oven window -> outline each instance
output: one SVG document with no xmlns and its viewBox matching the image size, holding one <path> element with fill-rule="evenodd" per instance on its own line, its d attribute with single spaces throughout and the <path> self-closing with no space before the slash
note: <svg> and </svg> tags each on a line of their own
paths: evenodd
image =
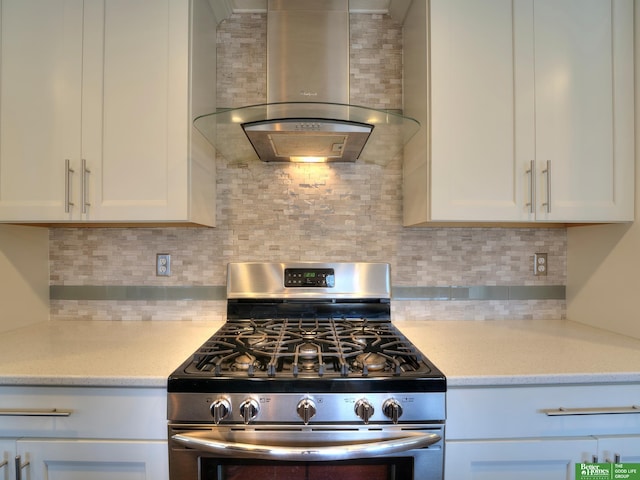
<svg viewBox="0 0 640 480">
<path fill-rule="evenodd" d="M 413 478 L 413 457 L 388 457 L 380 459 L 357 460 L 328 462 L 292 462 L 270 461 L 240 460 L 229 460 L 201 457 L 200 480 L 356 480 L 404 480 Z"/>
</svg>

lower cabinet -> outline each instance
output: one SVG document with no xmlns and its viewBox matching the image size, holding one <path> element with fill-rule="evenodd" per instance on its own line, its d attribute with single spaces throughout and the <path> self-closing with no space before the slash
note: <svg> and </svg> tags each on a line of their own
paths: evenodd
<svg viewBox="0 0 640 480">
<path fill-rule="evenodd" d="M 576 462 L 591 461 L 591 455 L 597 450 L 597 442 L 594 438 L 552 439 L 500 440 L 454 441 L 446 444 L 446 453 L 445 478 L 449 480 L 457 479 L 492 480 L 540 480 L 573 480 Z"/>
<path fill-rule="evenodd" d="M 47 387 L 0 387 L 0 480 L 16 479 L 33 480 L 168 480 L 168 458 L 166 436 L 166 389 Z"/>
<path fill-rule="evenodd" d="M 445 480 L 531 480 L 543 478 L 547 480 L 574 480 L 576 463 L 607 462 L 640 463 L 640 409 L 635 408 L 640 390 L 640 384 L 595 384 L 590 385 L 551 385 L 543 386 L 450 388 L 447 394 L 447 439 L 445 449 Z"/>
<path fill-rule="evenodd" d="M 164 479 L 168 478 L 166 462 L 166 442 L 162 441 L 83 440 L 57 439 L 24 439 L 10 440 L 6 439 L 0 442 L 6 463 L 0 471 L 0 479 L 57 480 L 119 480 Z"/>
<path fill-rule="evenodd" d="M 13 464 L 16 454 L 16 448 L 15 441 L 8 439 L 4 439 L 0 438 L 0 479 L 3 480 L 15 479 L 16 475 L 13 471 Z"/>
</svg>

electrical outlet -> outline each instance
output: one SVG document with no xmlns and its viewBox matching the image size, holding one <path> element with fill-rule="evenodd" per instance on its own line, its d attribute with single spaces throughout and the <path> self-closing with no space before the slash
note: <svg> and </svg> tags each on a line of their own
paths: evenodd
<svg viewBox="0 0 640 480">
<path fill-rule="evenodd" d="M 546 276 L 549 267 L 548 262 L 547 253 L 534 253 L 534 276 Z"/>
<path fill-rule="evenodd" d="M 171 276 L 171 254 L 156 254 L 156 276 Z"/>
</svg>

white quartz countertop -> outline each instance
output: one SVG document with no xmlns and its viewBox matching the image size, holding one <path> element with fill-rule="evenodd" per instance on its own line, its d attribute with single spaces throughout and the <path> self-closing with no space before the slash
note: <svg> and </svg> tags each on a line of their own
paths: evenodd
<svg viewBox="0 0 640 480">
<path fill-rule="evenodd" d="M 398 321 L 394 322 L 447 377 L 449 388 L 477 386 L 539 384 L 640 382 L 640 340 L 630 338 L 568 321 Z M 88 386 L 165 387 L 168 375 L 220 327 L 221 322 L 162 322 L 56 321 L 43 323 L 0 333 L 0 385 L 65 385 Z"/>
<path fill-rule="evenodd" d="M 166 322 L 57 321 L 41 323 L 0 334 L 0 385 L 56 385 L 146 387 L 166 387 L 167 377 L 220 327 L 221 322 Z"/>
<path fill-rule="evenodd" d="M 447 377 L 448 387 L 542 384 L 559 384 L 640 382 L 640 340 L 570 321 L 557 320 L 543 321 L 538 320 L 524 321 L 501 320 L 497 321 L 400 321 L 394 322 Z"/>
</svg>

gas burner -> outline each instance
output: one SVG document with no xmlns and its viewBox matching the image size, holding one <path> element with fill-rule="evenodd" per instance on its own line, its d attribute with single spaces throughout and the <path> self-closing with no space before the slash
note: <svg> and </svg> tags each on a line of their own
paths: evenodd
<svg viewBox="0 0 640 480">
<path fill-rule="evenodd" d="M 294 375 L 296 375 L 302 371 L 304 373 L 317 372 L 321 376 L 323 372 L 323 367 L 321 364 L 321 354 L 322 350 L 320 345 L 314 343 L 306 342 L 296 345 L 295 350 L 295 355 L 292 367 Z"/>
<path fill-rule="evenodd" d="M 251 332 L 243 332 L 238 335 L 239 340 L 245 343 L 248 347 L 253 348 L 260 348 L 267 344 L 269 340 L 269 338 L 266 332 L 260 331 L 256 333 L 254 328 Z"/>
<path fill-rule="evenodd" d="M 300 357 L 304 359 L 313 359 L 317 357 L 320 352 L 320 348 L 318 345 L 311 343 L 304 343 L 297 346 L 296 350 Z"/>
<path fill-rule="evenodd" d="M 369 372 L 381 372 L 386 370 L 387 366 L 387 359 L 385 356 L 372 352 L 368 352 L 357 355 L 353 363 L 353 367 L 358 370 L 363 372 L 363 374 L 367 374 Z"/>
<path fill-rule="evenodd" d="M 301 329 L 299 333 L 302 339 L 310 340 L 313 339 L 317 337 L 319 333 L 317 328 L 308 329 L 304 329 L 304 327 Z"/>
<path fill-rule="evenodd" d="M 359 329 L 350 333 L 349 337 L 354 343 L 363 347 L 366 347 L 380 340 L 380 336 L 375 332 L 371 331 L 367 331 L 363 329 Z"/>
<path fill-rule="evenodd" d="M 231 366 L 231 370 L 236 371 L 249 371 L 257 366 L 257 361 L 255 357 L 251 355 L 247 354 L 242 354 L 235 357 L 234 362 Z"/>
</svg>

